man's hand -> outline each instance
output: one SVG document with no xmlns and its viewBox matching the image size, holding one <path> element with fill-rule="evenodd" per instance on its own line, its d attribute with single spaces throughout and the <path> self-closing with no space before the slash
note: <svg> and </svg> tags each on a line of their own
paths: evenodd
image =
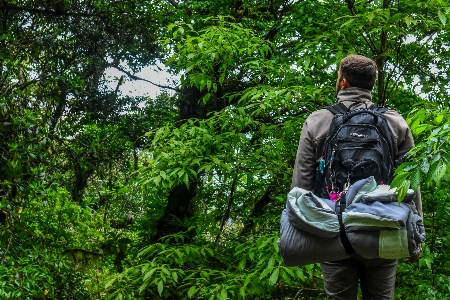
<svg viewBox="0 0 450 300">
<path fill-rule="evenodd" d="M 423 246 L 419 245 L 419 249 L 420 249 L 419 253 L 413 256 L 411 256 L 407 258 L 406 257 L 406 262 L 411 262 L 419 260 L 420 256 L 420 252 L 422 251 L 422 247 Z"/>
</svg>

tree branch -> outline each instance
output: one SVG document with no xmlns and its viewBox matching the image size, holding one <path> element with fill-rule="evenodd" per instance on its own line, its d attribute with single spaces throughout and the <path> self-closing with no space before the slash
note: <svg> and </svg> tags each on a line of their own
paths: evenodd
<svg viewBox="0 0 450 300">
<path fill-rule="evenodd" d="M 394 86 L 390 90 L 386 97 L 390 97 L 393 92 L 396 91 L 399 85 L 401 76 L 405 73 L 409 66 L 413 65 L 413 60 L 418 57 L 420 53 L 424 48 L 426 44 L 426 42 L 421 43 L 426 38 L 431 39 L 436 32 L 436 30 L 429 35 L 427 35 L 417 42 L 418 44 L 422 43 L 421 47 L 412 55 L 408 58 L 403 55 L 400 50 L 399 46 L 397 50 L 397 61 L 399 61 L 400 60 L 398 56 L 402 58 L 406 59 L 407 62 L 405 63 L 402 71 L 398 73 L 398 76 L 396 77 Z M 438 82 L 437 78 L 432 73 L 428 73 L 421 68 L 417 65 L 414 65 L 420 72 L 426 76 L 428 76 L 436 83 Z M 390 78 L 390 76 L 389 78 L 388 76 L 388 81 Z M 400 69 L 400 65 L 398 68 Z M 392 75 L 391 77 L 393 77 L 393 73 Z"/>
<path fill-rule="evenodd" d="M 41 80 L 30 80 L 23 83 L 19 83 L 15 85 L 11 85 L 9 86 L 3 91 L 0 90 L 0 95 L 3 95 L 7 93 L 12 90 L 22 90 L 33 84 L 37 83 Z"/>
<path fill-rule="evenodd" d="M 228 203 L 227 208 L 224 215 L 223 216 L 220 227 L 219 232 L 215 240 L 215 243 L 217 243 L 223 230 L 223 228 L 227 219 L 229 218 L 231 212 L 232 204 L 234 200 L 234 196 L 235 188 L 237 181 L 239 173 L 239 165 L 236 171 L 236 173 L 231 186 L 229 199 Z"/>
<path fill-rule="evenodd" d="M 41 14 L 45 15 L 62 16 L 75 16 L 88 17 L 97 16 L 103 12 L 95 14 L 85 13 L 74 13 L 63 10 L 56 10 L 32 8 L 26 7 L 22 7 L 11 5 L 2 5 L 4 6 L 0 6 L 0 10 L 10 10 L 23 11 L 31 13 Z"/>
<path fill-rule="evenodd" d="M 111 65 L 111 66 L 124 73 L 128 76 L 133 80 L 139 80 L 147 82 L 153 85 L 164 89 L 168 89 L 173 90 L 179 93 L 181 92 L 181 90 L 173 87 L 162 85 L 157 84 L 151 81 L 134 75 L 120 67 L 115 65 Z"/>
<path fill-rule="evenodd" d="M 274 181 L 273 183 L 269 184 L 269 185 L 264 193 L 261 197 L 261 198 L 257 200 L 247 221 L 247 222 L 244 227 L 241 231 L 239 235 L 239 236 L 243 236 L 252 230 L 255 224 L 255 223 L 254 219 L 259 218 L 264 212 L 264 207 L 268 204 L 270 203 L 271 199 L 270 197 L 275 190 L 276 185 Z"/>
<path fill-rule="evenodd" d="M 360 33 L 362 37 L 369 47 L 374 54 L 377 54 L 377 52 L 375 44 L 371 38 L 365 31 L 363 32 L 360 31 Z M 354 16 L 357 14 L 355 9 L 354 8 L 354 0 L 346 0 L 347 6 L 352 16 Z M 365 33 L 367 36 L 367 37 L 364 35 Z"/>
<path fill-rule="evenodd" d="M 179 3 L 177 1 L 173 0 L 166 0 L 176 8 L 178 8 Z"/>
<path fill-rule="evenodd" d="M 119 80 L 115 90 L 115 94 L 116 96 L 120 87 L 123 83 L 124 79 L 124 76 L 122 75 Z"/>
</svg>

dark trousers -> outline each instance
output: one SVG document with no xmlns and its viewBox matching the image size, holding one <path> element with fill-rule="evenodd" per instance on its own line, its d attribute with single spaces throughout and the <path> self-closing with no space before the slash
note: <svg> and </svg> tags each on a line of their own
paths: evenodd
<svg viewBox="0 0 450 300">
<path fill-rule="evenodd" d="M 358 280 L 360 282 L 363 300 L 391 300 L 394 296 L 396 272 L 398 260 L 376 259 L 365 259 L 357 255 L 355 255 L 347 259 L 337 261 L 321 263 L 321 268 L 324 280 L 325 289 L 328 300 L 356 300 L 358 292 Z"/>
</svg>

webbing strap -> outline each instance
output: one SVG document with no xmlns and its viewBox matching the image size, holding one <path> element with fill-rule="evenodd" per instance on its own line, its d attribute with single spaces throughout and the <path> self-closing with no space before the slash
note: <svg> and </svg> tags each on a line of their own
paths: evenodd
<svg viewBox="0 0 450 300">
<path fill-rule="evenodd" d="M 340 202 L 339 206 L 340 208 L 338 215 L 338 219 L 340 227 L 340 236 L 341 242 L 347 254 L 352 254 L 356 253 L 354 249 L 350 243 L 346 234 L 345 229 L 342 218 L 342 214 L 345 210 L 346 204 L 346 198 L 345 193 L 341 195 Z"/>
<path fill-rule="evenodd" d="M 325 110 L 326 109 L 333 113 L 334 115 L 339 114 L 344 114 L 350 111 L 353 106 L 360 104 L 361 103 L 357 101 L 347 100 L 354 102 L 349 107 L 345 106 L 342 102 L 338 102 L 331 105 L 325 107 Z M 373 104 L 369 107 L 367 107 L 367 104 L 364 102 L 366 105 L 366 108 L 378 113 L 383 113 L 390 109 L 389 108 L 389 107 Z"/>
<path fill-rule="evenodd" d="M 383 113 L 389 110 L 389 107 L 377 105 L 375 103 L 368 108 L 375 112 L 382 113 Z"/>
<path fill-rule="evenodd" d="M 334 114 L 334 115 L 339 114 L 344 114 L 349 111 L 348 110 L 346 106 L 343 103 L 339 102 L 331 105 L 324 107 L 328 110 Z"/>
</svg>

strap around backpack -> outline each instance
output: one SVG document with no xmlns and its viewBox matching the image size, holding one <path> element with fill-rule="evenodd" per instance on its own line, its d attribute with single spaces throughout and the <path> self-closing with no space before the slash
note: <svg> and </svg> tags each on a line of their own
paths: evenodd
<svg viewBox="0 0 450 300">
<path fill-rule="evenodd" d="M 375 112 L 379 113 L 383 113 L 389 110 L 390 108 L 386 106 L 373 104 L 368 108 Z"/>
</svg>

